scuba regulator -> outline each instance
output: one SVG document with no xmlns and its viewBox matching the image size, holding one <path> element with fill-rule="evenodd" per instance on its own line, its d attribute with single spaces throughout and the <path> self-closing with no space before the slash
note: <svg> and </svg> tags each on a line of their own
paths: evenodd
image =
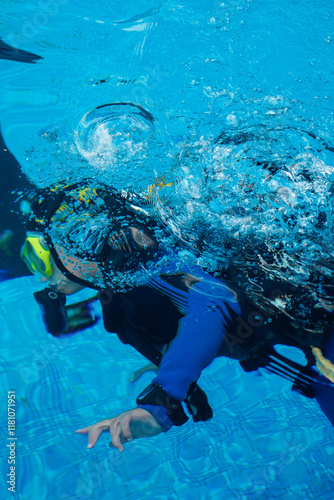
<svg viewBox="0 0 334 500">
<path fill-rule="evenodd" d="M 82 330 L 91 326 L 97 321 L 97 319 L 90 307 L 90 303 L 97 299 L 96 297 L 77 303 L 66 306 L 66 296 L 61 292 L 56 291 L 50 288 L 46 288 L 38 292 L 34 292 L 34 296 L 41 309 L 44 323 L 48 332 L 57 337 L 63 334 L 74 333 L 75 331 Z"/>
</svg>

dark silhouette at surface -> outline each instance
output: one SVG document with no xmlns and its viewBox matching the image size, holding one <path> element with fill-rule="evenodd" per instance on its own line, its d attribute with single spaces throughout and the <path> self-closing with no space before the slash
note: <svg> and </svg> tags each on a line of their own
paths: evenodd
<svg viewBox="0 0 334 500">
<path fill-rule="evenodd" d="M 0 59 L 11 60 L 19 62 L 35 64 L 36 60 L 42 59 L 42 57 L 34 54 L 27 51 L 11 47 L 0 39 Z"/>
<path fill-rule="evenodd" d="M 19 213 L 19 201 L 17 203 L 18 191 L 24 191 L 35 187 L 26 177 L 21 171 L 17 161 L 11 153 L 7 149 L 0 130 L 0 176 L 1 180 L 0 187 L 0 280 L 21 276 L 28 275 L 29 271 L 20 257 L 20 251 L 25 239 L 25 229 Z"/>
</svg>

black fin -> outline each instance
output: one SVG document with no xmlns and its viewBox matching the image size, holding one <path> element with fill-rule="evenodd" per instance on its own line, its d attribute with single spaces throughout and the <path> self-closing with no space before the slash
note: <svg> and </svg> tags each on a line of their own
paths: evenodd
<svg viewBox="0 0 334 500">
<path fill-rule="evenodd" d="M 19 49 L 11 47 L 0 39 L 0 59 L 10 60 L 20 62 L 26 63 L 30 63 L 34 64 L 36 60 L 43 59 L 42 57 L 24 50 Z"/>
</svg>

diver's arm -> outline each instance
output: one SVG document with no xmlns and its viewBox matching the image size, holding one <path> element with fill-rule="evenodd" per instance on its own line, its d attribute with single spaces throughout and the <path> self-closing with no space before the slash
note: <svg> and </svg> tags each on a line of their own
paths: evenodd
<svg viewBox="0 0 334 500">
<path fill-rule="evenodd" d="M 192 310 L 183 318 L 180 321 L 179 333 L 164 357 L 159 368 L 158 374 L 151 383 L 159 385 L 172 397 L 180 401 L 186 397 L 190 384 L 198 379 L 204 367 L 212 361 L 223 341 L 225 329 L 224 320 L 220 311 L 216 309 L 202 309 Z"/>
<path fill-rule="evenodd" d="M 188 298 L 187 313 L 180 321 L 178 334 L 162 361 L 160 365 L 158 375 L 153 379 L 152 384 L 137 398 L 137 403 L 151 413 L 156 419 L 165 432 L 173 425 L 182 425 L 186 422 L 187 418 L 182 408 L 181 401 L 185 402 L 189 411 L 193 416 L 194 421 L 205 421 L 212 417 L 212 411 L 209 405 L 205 393 L 194 383 L 199 377 L 203 368 L 214 358 L 224 339 L 224 335 L 232 319 L 240 314 L 241 310 L 234 294 L 226 285 L 212 277 L 204 274 L 202 280 L 198 280 L 185 296 Z"/>
<path fill-rule="evenodd" d="M 153 384 L 137 398 L 138 408 L 126 412 L 117 417 L 103 421 L 77 431 L 88 435 L 90 448 L 94 446 L 103 430 L 109 429 L 113 445 L 121 452 L 124 448 L 123 444 L 132 439 L 140 437 L 151 437 L 167 430 L 173 425 L 183 425 L 188 419 L 182 408 L 181 401 L 185 400 L 189 411 L 194 411 L 194 421 L 207 420 L 213 416 L 205 395 L 201 389 L 193 383 L 199 376 L 202 370 L 215 356 L 224 338 L 224 333 L 229 321 L 231 308 L 227 308 L 225 302 L 208 300 L 205 291 L 205 286 L 201 281 L 201 291 L 196 290 L 196 286 L 187 293 L 189 299 L 188 312 L 180 322 L 179 333 L 162 361 L 157 377 L 153 379 Z M 230 302 L 233 310 L 238 311 L 238 304 Z M 208 285 L 212 294 L 212 279 Z M 195 386 L 193 391 L 189 390 L 189 386 Z M 198 409 L 202 415 L 195 414 Z M 222 283 L 218 282 L 220 288 Z"/>
<path fill-rule="evenodd" d="M 160 364 L 158 375 L 153 379 L 152 383 L 159 385 L 171 396 L 180 401 L 186 397 L 190 384 L 198 379 L 202 370 L 215 356 L 224 339 L 225 333 L 232 319 L 231 315 L 239 315 L 241 311 L 234 293 L 222 282 L 202 272 L 201 280 L 194 284 L 187 293 L 187 314 L 179 321 L 179 332 Z"/>
<path fill-rule="evenodd" d="M 203 368 L 214 358 L 224 338 L 225 320 L 220 308 L 202 307 L 192 309 L 180 322 L 179 332 L 171 347 L 163 358 L 157 375 L 152 382 L 137 399 L 137 404 L 151 414 L 160 426 L 163 432 L 168 431 L 173 425 L 182 426 L 188 419 L 180 402 L 184 401 L 195 422 L 200 420 L 205 421 L 212 417 L 212 411 L 205 394 L 195 382 L 199 377 Z"/>
</svg>

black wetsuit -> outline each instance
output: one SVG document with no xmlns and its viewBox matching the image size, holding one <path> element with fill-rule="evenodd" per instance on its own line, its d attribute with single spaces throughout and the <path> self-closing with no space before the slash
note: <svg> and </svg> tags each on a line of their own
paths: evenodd
<svg viewBox="0 0 334 500">
<path fill-rule="evenodd" d="M 249 295 L 241 290 L 229 285 L 238 296 L 238 301 L 241 306 L 241 315 L 231 313 L 232 318 L 225 333 L 224 339 L 216 355 L 239 360 L 244 370 L 249 371 L 268 365 L 270 356 L 274 354 L 273 347 L 278 344 L 299 347 L 305 354 L 310 366 L 315 363 L 310 347 L 323 347 L 329 337 L 331 329 L 330 319 L 331 315 L 328 311 L 316 309 L 312 313 L 315 320 L 327 320 L 321 334 L 305 330 L 292 316 L 293 311 L 280 308 L 275 305 L 275 300 L 280 299 L 282 306 L 284 298 L 290 297 L 300 291 L 286 284 L 267 282 L 266 290 L 258 298 L 257 304 Z M 123 343 L 132 345 L 148 359 L 158 366 L 169 345 L 177 335 L 180 319 L 184 316 L 168 296 L 153 288 L 145 286 L 139 286 L 125 293 L 119 293 L 109 294 L 103 291 L 99 295 L 103 310 L 104 325 L 107 331 L 116 333 Z"/>
</svg>

